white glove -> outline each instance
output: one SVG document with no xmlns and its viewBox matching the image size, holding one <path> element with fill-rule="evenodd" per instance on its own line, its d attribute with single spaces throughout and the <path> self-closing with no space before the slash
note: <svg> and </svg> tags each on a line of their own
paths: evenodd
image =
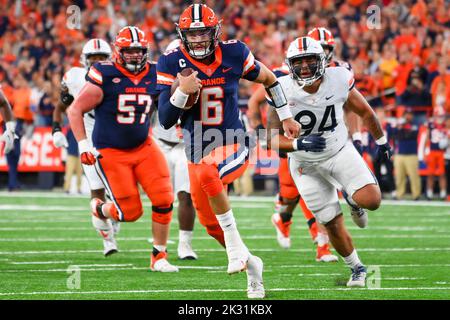
<svg viewBox="0 0 450 320">
<path fill-rule="evenodd" d="M 52 137 L 53 137 L 53 143 L 57 148 L 64 147 L 68 148 L 68 142 L 66 136 L 60 131 L 58 131 L 54 133 Z"/>
<path fill-rule="evenodd" d="M 0 141 L 4 141 L 5 143 L 4 151 L 6 155 L 7 154 L 14 149 L 14 142 L 15 134 L 14 132 L 15 126 L 14 122 L 10 121 L 6 123 L 6 129 L 2 136 L 1 135 Z"/>
</svg>

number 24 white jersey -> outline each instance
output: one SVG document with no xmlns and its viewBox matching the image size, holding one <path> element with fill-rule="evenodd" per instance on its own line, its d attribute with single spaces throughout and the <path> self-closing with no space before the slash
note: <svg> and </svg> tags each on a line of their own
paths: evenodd
<svg viewBox="0 0 450 320">
<path fill-rule="evenodd" d="M 326 147 L 324 151 L 320 152 L 314 152 L 298 151 L 290 153 L 291 156 L 300 161 L 305 162 L 318 162 L 328 159 L 337 153 L 345 144 L 348 139 L 348 131 L 344 121 L 344 115 L 343 106 L 347 99 L 349 91 L 354 87 L 354 78 L 352 73 L 343 67 L 330 67 L 325 69 L 319 89 L 316 93 L 310 94 L 300 88 L 296 81 L 288 75 L 278 78 L 279 83 L 281 84 L 285 94 L 293 116 L 302 126 L 301 135 L 306 136 L 313 134 L 321 134 L 326 140 Z"/>
</svg>

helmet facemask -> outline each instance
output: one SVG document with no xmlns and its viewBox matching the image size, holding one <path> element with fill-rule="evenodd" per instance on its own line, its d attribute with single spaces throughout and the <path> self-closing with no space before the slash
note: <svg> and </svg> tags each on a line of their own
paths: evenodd
<svg viewBox="0 0 450 320">
<path fill-rule="evenodd" d="M 189 55 L 196 59 L 203 59 L 211 55 L 217 47 L 220 34 L 220 23 L 214 27 L 195 28 L 189 29 L 181 29 L 177 24 L 177 30 L 180 38 L 183 44 Z M 189 41 L 188 37 L 206 38 L 199 41 Z"/>
<path fill-rule="evenodd" d="M 118 49 L 119 55 L 122 62 L 122 66 L 132 73 L 138 73 L 144 69 L 146 65 L 148 58 L 148 48 L 144 47 L 133 47 L 129 47 Z M 139 49 L 141 54 L 134 54 L 134 56 L 128 56 L 131 54 L 140 52 L 138 51 Z"/>
<path fill-rule="evenodd" d="M 84 54 L 83 53 L 82 58 L 81 61 L 83 65 L 84 65 L 86 69 L 89 69 L 93 64 L 97 62 L 109 60 L 111 58 L 111 54 L 106 52 L 96 52 L 98 53 Z M 94 60 L 96 61 L 90 61 L 90 58 L 94 56 L 103 56 L 103 58 Z"/>
<path fill-rule="evenodd" d="M 319 54 L 305 54 L 299 55 L 286 59 L 286 63 L 290 70 L 291 77 L 296 80 L 300 87 L 309 86 L 322 77 L 325 71 L 326 63 L 326 58 L 324 52 Z M 316 59 L 308 63 L 305 67 L 303 63 L 303 59 L 312 60 L 312 57 Z M 305 71 L 309 73 L 309 75 L 301 74 L 306 72 Z"/>
<path fill-rule="evenodd" d="M 330 45 L 326 44 L 322 44 L 322 49 L 323 47 L 326 57 L 326 61 L 328 65 L 331 61 L 333 57 L 333 55 L 334 47 Z"/>
</svg>

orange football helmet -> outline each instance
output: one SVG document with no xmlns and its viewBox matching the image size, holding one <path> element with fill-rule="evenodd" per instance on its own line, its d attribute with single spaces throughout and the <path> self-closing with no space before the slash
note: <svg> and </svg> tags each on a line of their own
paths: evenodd
<svg viewBox="0 0 450 320">
<path fill-rule="evenodd" d="M 115 62 L 127 69 L 129 71 L 135 73 L 142 71 L 145 67 L 148 59 L 149 49 L 149 45 L 144 32 L 137 27 L 133 26 L 126 26 L 119 31 L 115 39 L 114 44 L 114 58 Z M 139 48 L 142 52 L 142 56 L 132 57 L 127 57 L 124 55 L 128 51 L 134 50 Z"/>
<path fill-rule="evenodd" d="M 329 51 L 326 55 L 327 62 L 329 63 L 331 60 L 333 55 L 333 51 L 335 46 L 335 42 L 334 38 L 332 34 L 328 29 L 321 27 L 317 28 L 315 28 L 309 31 L 307 35 L 312 38 L 320 42 L 324 50 L 328 50 Z"/>
<path fill-rule="evenodd" d="M 213 10 L 204 4 L 193 4 L 184 10 L 180 17 L 178 25 L 176 23 L 177 31 L 185 49 L 193 58 L 202 59 L 212 54 L 218 45 L 220 33 L 221 33 L 221 20 L 219 21 Z M 208 34 L 209 38 L 207 41 L 189 41 L 187 36 L 193 36 L 194 34 L 199 35 L 203 35 Z"/>
</svg>

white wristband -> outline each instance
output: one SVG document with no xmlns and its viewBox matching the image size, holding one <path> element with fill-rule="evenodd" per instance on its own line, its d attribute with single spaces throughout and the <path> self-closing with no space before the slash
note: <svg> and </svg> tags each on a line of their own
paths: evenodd
<svg viewBox="0 0 450 320">
<path fill-rule="evenodd" d="M 5 123 L 6 129 L 7 131 L 14 132 L 15 130 L 15 123 L 13 121 L 9 121 Z"/>
<path fill-rule="evenodd" d="M 277 113 L 280 120 L 281 121 L 283 121 L 289 118 L 292 118 L 292 114 L 289 105 L 288 106 L 287 104 L 282 107 L 278 108 L 275 109 Z"/>
<path fill-rule="evenodd" d="M 386 137 L 384 136 L 382 136 L 382 137 L 378 139 L 375 141 L 377 145 L 383 145 L 387 143 L 388 142 Z"/>
<path fill-rule="evenodd" d="M 85 152 L 90 152 L 91 150 L 91 146 L 90 142 L 86 139 L 84 139 L 80 141 L 79 140 L 78 145 L 79 153 L 80 155 Z"/>
<path fill-rule="evenodd" d="M 293 150 L 296 151 L 298 150 L 298 146 L 297 141 L 299 139 L 294 139 L 292 143 Z"/>
<path fill-rule="evenodd" d="M 177 108 L 184 109 L 184 108 L 189 97 L 190 96 L 182 92 L 180 88 L 178 87 L 175 91 L 170 98 L 170 100 L 171 104 L 177 107 Z"/>
<path fill-rule="evenodd" d="M 354 132 L 352 135 L 352 140 L 355 141 L 362 141 L 362 136 L 361 132 Z"/>
</svg>

